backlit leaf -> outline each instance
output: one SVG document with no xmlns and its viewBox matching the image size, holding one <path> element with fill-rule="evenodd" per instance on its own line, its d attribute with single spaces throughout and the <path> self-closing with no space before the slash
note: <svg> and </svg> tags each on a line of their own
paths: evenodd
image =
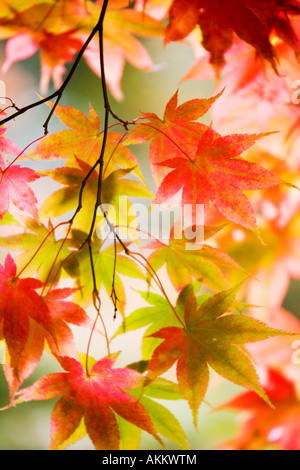
<svg viewBox="0 0 300 470">
<path fill-rule="evenodd" d="M 285 333 L 268 327 L 257 320 L 237 314 L 227 314 L 226 312 L 234 302 L 239 286 L 211 296 L 198 307 L 195 295 L 192 291 L 185 306 L 184 319 L 185 327 L 166 327 L 151 335 L 164 341 L 156 348 L 150 361 L 148 370 L 150 378 L 160 375 L 169 369 L 177 361 L 177 378 L 180 391 L 187 400 L 192 410 L 195 426 L 197 423 L 197 412 L 206 392 L 209 380 L 208 364 L 218 373 L 233 382 L 253 390 L 269 404 L 269 399 L 261 386 L 255 369 L 248 356 L 243 351 L 240 346 L 249 342 L 257 341 Z"/>
<path fill-rule="evenodd" d="M 97 450 L 118 450 L 120 445 L 120 437 L 118 423 L 114 413 L 151 434 L 161 442 L 146 410 L 138 400 L 124 391 L 133 389 L 142 385 L 144 377 L 137 372 L 129 369 L 113 368 L 114 360 L 107 358 L 102 359 L 94 364 L 88 375 L 79 362 L 74 359 L 66 357 L 59 360 L 66 372 L 53 373 L 43 377 L 26 389 L 20 392 L 18 401 L 45 400 L 57 397 L 61 397 L 55 406 L 53 411 L 51 425 L 51 439 L 50 448 L 55 449 L 62 445 L 78 428 L 83 417 L 87 432 Z"/>
</svg>

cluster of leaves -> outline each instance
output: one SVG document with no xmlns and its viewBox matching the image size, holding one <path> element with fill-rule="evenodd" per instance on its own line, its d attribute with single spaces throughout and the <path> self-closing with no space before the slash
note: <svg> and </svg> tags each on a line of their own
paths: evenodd
<svg viewBox="0 0 300 470">
<path fill-rule="evenodd" d="M 289 351 L 293 336 L 286 332 L 299 333 L 300 328 L 281 307 L 291 277 L 300 277 L 296 186 L 300 163 L 264 150 L 264 143 L 278 137 L 269 129 L 241 132 L 236 127 L 221 133 L 222 128 L 230 127 L 230 115 L 222 116 L 223 101 L 256 86 L 256 94 L 265 69 L 284 87 L 288 87 L 288 79 L 279 75 L 280 60 L 299 50 L 298 26 L 300 3 L 296 1 L 226 1 L 125 1 L 6 0 L 0 3 L 0 39 L 7 39 L 4 70 L 39 50 L 41 54 L 41 90 L 46 93 L 51 78 L 58 91 L 20 110 L 12 100 L 2 112 L 2 125 L 46 101 L 50 110 L 44 126 L 45 134 L 26 154 L 4 135 L 7 128 L 1 127 L 0 144 L 0 216 L 3 224 L 14 227 L 13 234 L 0 237 L 0 244 L 9 250 L 0 267 L 0 336 L 5 344 L 4 372 L 9 388 L 10 406 L 26 401 L 58 398 L 51 419 L 51 449 L 62 449 L 87 434 L 97 449 L 133 449 L 138 448 L 142 431 L 149 432 L 163 447 L 165 438 L 184 448 L 188 447 L 186 436 L 176 417 L 154 399 L 183 399 L 188 402 L 196 428 L 199 408 L 205 397 L 211 371 L 249 390 L 245 395 L 230 402 L 231 407 L 250 410 L 254 417 L 245 426 L 240 437 L 225 445 L 237 448 L 264 448 L 273 440 L 280 448 L 299 448 L 298 428 L 291 417 L 299 402 L 294 384 L 285 377 L 286 363 L 274 361 L 281 372 L 271 371 L 265 387 L 261 383 L 256 362 L 265 368 L 274 366 L 261 341 L 274 336 L 278 352 Z M 227 90 L 218 89 L 212 98 L 193 99 L 178 105 L 178 92 L 168 98 L 163 117 L 149 111 L 131 121 L 123 120 L 110 107 L 107 89 L 118 99 L 122 98 L 121 81 L 125 60 L 144 70 L 152 68 L 151 57 L 136 36 L 164 37 L 166 43 L 186 38 L 202 54 L 184 79 L 206 78 L 208 62 L 234 84 Z M 170 226 L 168 240 L 152 239 L 143 253 L 132 199 L 137 197 L 159 204 L 169 201 L 191 210 L 183 225 Z M 82 56 L 101 78 L 105 112 L 102 121 L 90 104 L 89 117 L 77 109 L 58 104 Z M 141 355 L 133 365 L 114 367 L 120 356 L 114 345 L 118 336 L 147 327 L 142 338 Z M 63 371 L 47 374 L 25 389 L 23 384 L 36 368 L 45 349 L 53 356 Z M 132 149 L 148 140 L 150 168 L 157 187 L 155 194 L 150 191 Z M 53 181 L 60 187 L 40 205 L 31 185 L 38 178 Z M 145 288 L 138 293 L 147 306 L 132 311 L 129 290 L 125 281 L 128 277 Z M 57 160 L 57 168 L 38 171 L 19 165 L 23 158 L 30 160 Z M 72 325 L 88 328 L 90 333 L 85 352 L 78 352 Z M 267 292 L 261 319 L 252 307 L 261 300 L 255 277 L 262 278 Z M 66 128 L 48 135 L 48 124 L 54 112 Z M 97 335 L 103 355 L 96 359 L 90 356 L 91 338 Z M 159 274 L 164 268 L 177 297 L 174 303 Z M 105 296 L 111 297 L 114 315 L 108 320 L 101 304 Z M 121 326 L 110 337 L 106 324 L 121 315 Z M 286 136 L 294 140 L 297 107 L 290 110 L 292 122 Z M 279 424 L 287 429 L 288 437 L 277 436 L 272 432 Z M 208 126 L 199 121 L 210 110 L 214 125 Z M 200 229 L 203 234 L 202 241 L 187 236 L 188 228 L 194 235 Z M 73 65 L 65 78 L 65 64 L 74 60 Z M 176 379 L 164 374 L 176 367 Z M 200 30 L 202 46 L 193 41 Z M 227 54 L 232 54 L 230 67 L 225 65 Z M 196 210 L 204 206 L 204 221 Z M 234 60 L 240 65 L 239 74 L 235 73 Z M 109 117 L 114 117 L 114 124 L 109 126 Z M 273 409 L 279 405 L 279 418 Z"/>
</svg>

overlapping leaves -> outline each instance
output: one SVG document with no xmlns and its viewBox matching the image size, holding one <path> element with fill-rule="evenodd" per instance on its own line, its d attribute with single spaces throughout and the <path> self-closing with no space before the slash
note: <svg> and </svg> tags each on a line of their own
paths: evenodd
<svg viewBox="0 0 300 470">
<path fill-rule="evenodd" d="M 5 340 L 7 347 L 7 362 L 5 369 L 12 396 L 23 381 L 33 372 L 41 357 L 44 347 L 44 341 L 47 341 L 51 351 L 55 354 L 67 354 L 72 355 L 77 354 L 72 332 L 67 323 L 71 323 L 83 326 L 91 326 L 88 317 L 82 308 L 70 301 L 63 300 L 69 297 L 74 293 L 74 289 L 56 289 L 44 296 L 41 292 L 43 284 L 39 279 L 17 277 L 16 266 L 12 257 L 7 255 L 4 266 L 0 265 L 0 319 L 1 337 Z"/>
<path fill-rule="evenodd" d="M 255 48 L 257 52 L 270 62 L 275 70 L 277 66 L 275 53 L 271 41 L 271 33 L 274 27 L 279 37 L 285 41 L 291 47 L 297 51 L 299 47 L 299 38 L 297 38 L 297 29 L 293 29 L 288 15 L 299 15 L 300 11 L 299 1 L 287 0 L 283 1 L 273 0 L 269 1 L 263 0 L 256 1 L 250 0 L 244 0 L 238 3 L 234 0 L 216 1 L 212 2 L 208 0 L 173 0 L 169 13 L 169 23 L 166 33 L 166 42 L 183 39 L 199 25 L 202 33 L 202 44 L 211 53 L 211 62 L 218 72 L 225 62 L 224 54 L 232 45 L 233 39 L 235 34 Z"/>
<path fill-rule="evenodd" d="M 193 245 L 192 241 L 186 238 L 183 231 L 178 238 L 175 235 L 175 227 L 173 226 L 170 233 L 170 238 L 168 244 L 157 241 L 151 243 L 148 248 L 154 250 L 147 259 L 155 272 L 157 271 L 165 264 L 170 279 L 176 290 L 180 290 L 194 279 L 200 280 L 207 286 L 215 291 L 225 290 L 228 285 L 224 272 L 229 269 L 239 271 L 240 267 L 233 259 L 224 252 L 208 244 L 204 243 L 204 239 L 209 237 L 209 228 L 197 227 L 191 228 L 194 234 L 198 230 L 201 239 L 198 245 Z M 194 246 L 194 249 L 190 249 L 190 246 Z M 182 267 L 178 271 L 178 266 Z"/>
<path fill-rule="evenodd" d="M 140 404 L 139 400 L 124 391 L 134 389 L 142 386 L 144 378 L 141 374 L 130 369 L 113 369 L 114 360 L 107 358 L 102 359 L 94 364 L 89 375 L 77 360 L 65 357 L 59 360 L 66 372 L 58 373 L 53 373 L 42 378 L 33 385 L 20 393 L 21 401 L 42 400 L 61 397 L 55 406 L 52 416 L 51 427 L 51 439 L 50 448 L 56 449 L 76 431 L 83 417 L 87 432 L 97 450 L 118 450 L 120 443 L 120 436 L 118 424 L 115 414 L 116 413 L 128 421 L 153 435 L 159 439 L 150 418 L 144 407 Z"/>
<path fill-rule="evenodd" d="M 188 119 L 194 119 L 200 116 L 209 109 L 214 99 L 208 100 L 196 100 L 186 103 L 177 109 L 177 92 L 167 104 L 164 119 L 160 119 L 155 115 L 148 115 L 148 121 L 140 125 L 143 129 L 140 136 L 141 140 L 153 139 L 154 145 L 151 151 L 150 158 L 159 168 L 171 169 L 159 176 L 160 184 L 155 197 L 154 203 L 161 203 L 182 191 L 181 205 L 192 205 L 192 223 L 197 225 L 197 205 L 204 205 L 206 212 L 210 202 L 214 205 L 217 210 L 230 220 L 252 230 L 256 230 L 256 219 L 252 206 L 242 190 L 250 190 L 268 188 L 280 184 L 280 179 L 267 170 L 256 164 L 241 159 L 240 154 L 252 146 L 257 139 L 268 135 L 244 134 L 237 134 L 222 137 L 211 128 L 199 123 L 190 123 Z M 191 124 L 200 126 L 195 133 L 191 132 Z M 168 122 L 170 115 L 172 124 Z M 140 132 L 138 127 L 135 133 Z M 180 124 L 178 125 L 177 116 Z M 164 145 L 165 140 L 168 144 Z"/>
<path fill-rule="evenodd" d="M 195 424 L 197 423 L 197 414 L 199 406 L 205 396 L 209 379 L 208 364 L 218 373 L 233 382 L 253 390 L 270 404 L 269 400 L 260 384 L 256 371 L 251 361 L 242 349 L 242 345 L 284 333 L 273 329 L 254 319 L 246 316 L 227 312 L 235 301 L 235 297 L 240 285 L 211 296 L 198 307 L 196 296 L 192 289 L 186 301 L 184 309 L 184 317 L 181 327 L 171 326 L 163 328 L 151 335 L 164 341 L 155 349 L 149 364 L 148 371 L 149 378 L 153 378 L 167 371 L 177 361 L 177 378 L 180 391 L 187 400 L 192 410 Z"/>
<path fill-rule="evenodd" d="M 6 49 L 6 56 L 3 67 L 6 72 L 14 62 L 26 59 L 39 51 L 41 55 L 41 77 L 40 86 L 42 93 L 46 93 L 51 79 L 53 80 L 55 88 L 60 87 L 66 70 L 65 64 L 70 63 L 82 47 L 98 20 L 103 2 L 101 1 L 94 2 L 83 0 L 42 0 L 26 2 L 10 0 L 1 2 L 0 25 L 0 38 L 8 38 Z M 149 16 L 129 8 L 127 0 L 110 0 L 104 24 L 105 62 L 111 66 L 107 68 L 107 83 L 116 99 L 122 99 L 121 81 L 126 61 L 143 70 L 150 70 L 152 66 L 152 60 L 146 49 L 136 36 L 163 36 L 164 28 L 162 24 Z M 91 69 L 100 76 L 99 57 L 99 45 L 96 38 L 89 44 L 84 56 Z"/>
<path fill-rule="evenodd" d="M 250 229 L 256 229 L 255 213 L 243 191 L 268 188 L 282 183 L 279 178 L 260 166 L 243 159 L 240 155 L 266 134 L 238 134 L 222 136 L 197 120 L 204 116 L 220 95 L 207 99 L 195 99 L 179 105 L 177 91 L 167 104 L 162 120 L 155 113 L 145 113 L 134 121 L 135 127 L 130 135 L 109 131 L 104 140 L 99 118 L 91 105 L 88 117 L 75 108 L 57 105 L 55 113 L 68 128 L 46 137 L 30 153 L 30 158 L 67 160 L 64 167 L 41 173 L 63 186 L 43 204 L 38 216 L 36 199 L 28 184 L 38 176 L 35 172 L 13 164 L 6 167 L 1 155 L 1 194 L 0 217 L 8 211 L 10 202 L 33 217 L 25 221 L 26 233 L 0 239 L 7 248 L 10 243 L 21 253 L 18 264 L 28 269 L 31 277 L 17 276 L 17 266 L 9 254 L 0 270 L 0 334 L 6 343 L 5 374 L 9 384 L 12 403 L 61 397 L 54 408 L 51 425 L 51 449 L 61 448 L 86 431 L 97 449 L 121 449 L 138 443 L 141 431 L 147 431 L 162 444 L 159 433 L 186 449 L 186 438 L 175 417 L 151 398 L 184 398 L 188 401 L 196 426 L 199 407 L 207 390 L 210 367 L 227 379 L 254 391 L 270 405 L 249 355 L 245 353 L 244 344 L 283 334 L 250 317 L 234 313 L 239 285 L 230 289 L 224 271 L 240 268 L 233 259 L 213 246 L 205 244 L 198 250 L 186 250 L 186 238 L 176 239 L 172 230 L 168 245 L 158 241 L 149 246 L 153 251 L 145 265 L 157 281 L 157 271 L 165 264 L 170 279 L 179 294 L 174 308 L 163 289 L 162 296 L 152 292 L 140 294 L 151 305 L 125 315 L 127 295 L 121 276 L 148 281 L 144 274 L 130 256 L 126 243 L 116 243 L 116 233 L 110 230 L 115 243 L 106 245 L 95 225 L 90 222 L 96 207 L 96 196 L 101 188 L 102 203 L 115 203 L 119 196 L 151 197 L 136 159 L 127 146 L 150 140 L 150 163 L 158 189 L 153 203 L 162 203 L 181 192 L 180 204 L 192 206 L 192 222 L 196 225 L 196 205 L 204 205 L 207 215 L 210 203 L 227 219 Z M 102 2 L 64 2 L 58 1 L 18 2 L 3 2 L 0 20 L 0 34 L 10 36 L 5 67 L 41 48 L 43 85 L 47 85 L 51 76 L 59 83 L 64 72 L 64 66 L 80 48 L 92 23 L 96 23 Z M 249 43 L 276 68 L 276 60 L 269 36 L 273 27 L 297 50 L 297 43 L 287 15 L 300 12 L 298 2 L 254 2 L 245 0 L 238 6 L 231 0 L 223 2 L 229 9 L 220 8 L 222 2 L 193 1 L 189 2 L 174 0 L 170 12 L 170 21 L 166 35 L 166 42 L 183 38 L 199 23 L 202 30 L 204 45 L 211 54 L 212 62 L 218 70 L 223 64 L 224 54 L 230 46 L 234 32 Z M 68 298 L 73 296 L 83 305 L 90 306 L 103 285 L 123 317 L 123 324 L 116 334 L 147 327 L 142 346 L 143 361 L 136 366 L 146 365 L 146 377 L 129 367 L 113 369 L 114 360 L 107 356 L 90 366 L 88 355 L 84 366 L 79 362 L 72 332 L 68 324 L 91 326 L 84 309 Z M 144 48 L 132 35 L 162 35 L 161 24 L 128 7 L 128 1 L 116 0 L 109 3 L 104 25 L 105 60 L 113 58 L 107 81 L 116 97 L 121 98 L 120 81 L 125 59 L 142 68 L 150 68 L 152 63 Z M 43 352 L 45 343 L 65 371 L 47 375 L 19 393 L 19 399 L 14 402 L 14 395 L 24 380 L 33 372 Z M 68 221 L 67 237 L 57 241 L 51 219 L 75 210 L 76 218 Z M 159 376 L 176 364 L 178 385 L 164 382 Z M 85 55 L 92 68 L 95 55 L 99 58 L 98 44 L 92 42 Z M 71 276 L 76 286 L 60 288 L 56 285 L 60 274 Z M 218 293 L 196 296 L 199 280 Z M 105 143 L 103 177 L 99 184 L 99 158 Z M 1 149 L 12 151 L 13 145 L 2 138 Z M 99 300 L 96 317 L 103 319 Z M 211 230 L 204 225 L 204 233 Z"/>
</svg>

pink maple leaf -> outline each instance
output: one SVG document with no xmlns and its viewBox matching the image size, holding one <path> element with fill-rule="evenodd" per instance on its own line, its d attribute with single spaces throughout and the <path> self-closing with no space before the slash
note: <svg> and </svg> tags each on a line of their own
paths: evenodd
<svg viewBox="0 0 300 470">
<path fill-rule="evenodd" d="M 11 202 L 19 209 L 26 212 L 32 216 L 37 218 L 37 200 L 33 191 L 27 184 L 34 181 L 40 177 L 34 170 L 27 168 L 23 168 L 18 165 L 10 165 L 6 166 L 3 158 L 0 154 L 0 220 L 2 220 L 3 216 L 8 210 Z"/>
</svg>

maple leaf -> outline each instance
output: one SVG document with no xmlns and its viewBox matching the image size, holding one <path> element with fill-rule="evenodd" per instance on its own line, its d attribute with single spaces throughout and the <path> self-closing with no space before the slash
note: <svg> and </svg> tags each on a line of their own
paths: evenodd
<svg viewBox="0 0 300 470">
<path fill-rule="evenodd" d="M 3 216 L 9 209 L 11 202 L 19 209 L 28 213 L 33 217 L 37 217 L 38 212 L 37 209 L 37 200 L 33 191 L 27 184 L 34 181 L 40 177 L 34 170 L 27 168 L 23 168 L 18 165 L 10 165 L 6 167 L 3 157 L 0 154 L 0 221 L 3 217 Z"/>
<path fill-rule="evenodd" d="M 24 347 L 21 352 L 18 353 L 17 374 L 13 366 L 10 354 L 7 347 L 5 350 L 5 354 L 3 364 L 3 370 L 8 385 L 10 398 L 12 399 L 22 383 L 33 373 L 39 363 L 43 353 L 44 347 L 45 330 L 43 326 L 32 320 L 30 323 L 27 337 L 25 341 Z M 5 342 L 5 337 L 3 333 L 3 321 L 0 325 L 0 336 Z"/>
<path fill-rule="evenodd" d="M 280 186 L 273 189 L 260 193 L 259 197 L 256 202 L 256 206 L 262 215 L 263 221 L 260 227 L 260 233 L 268 249 L 267 251 L 263 245 L 258 246 L 256 238 L 250 233 L 237 226 L 232 233 L 228 226 L 218 234 L 217 246 L 235 259 L 239 260 L 240 265 L 247 271 L 251 270 L 254 277 L 261 282 L 250 280 L 247 286 L 247 301 L 264 307 L 265 312 L 273 312 L 272 317 L 281 306 L 287 294 L 292 279 L 300 279 L 300 273 L 299 265 L 300 255 L 299 232 L 300 215 L 299 210 L 299 191 L 286 191 L 286 187 Z M 292 182 L 292 175 L 285 173 L 280 174 Z"/>
<path fill-rule="evenodd" d="M 139 11 L 147 12 L 150 16 L 160 20 L 165 18 L 172 2 L 172 0 L 137 0 L 135 3 L 135 8 Z"/>
<path fill-rule="evenodd" d="M 197 148 L 192 155 L 185 152 L 179 157 L 172 158 L 159 164 L 174 169 L 165 176 L 157 191 L 154 203 L 162 202 L 174 195 L 182 189 L 182 204 L 192 204 L 192 219 L 195 224 L 196 204 L 204 204 L 206 210 L 210 200 L 215 208 L 228 219 L 249 229 L 256 229 L 256 220 L 253 208 L 242 190 L 250 190 L 267 188 L 281 184 L 281 180 L 266 169 L 258 165 L 239 158 L 240 153 L 251 147 L 256 140 L 268 134 L 236 134 L 224 137 L 219 135 L 208 126 L 199 140 Z"/>
<path fill-rule="evenodd" d="M 291 99 L 291 83 L 297 84 L 299 63 L 297 57 L 284 42 L 279 41 L 273 46 L 280 61 L 280 76 L 273 73 L 269 63 L 265 63 L 261 57 L 257 57 L 254 49 L 250 46 L 237 38 L 234 42 L 232 47 L 226 54 L 226 64 L 222 72 L 222 81 L 217 89 L 226 88 L 221 98 L 212 107 L 211 118 L 215 128 L 229 134 L 237 130 L 247 132 L 250 128 L 252 132 L 259 132 L 265 129 L 277 129 L 280 125 L 280 132 L 273 135 L 271 139 L 264 139 L 259 142 L 258 149 L 274 154 L 279 160 L 286 149 L 286 144 L 288 137 L 290 141 L 287 160 L 291 164 L 298 159 L 296 136 L 289 133 L 298 115 L 297 106 L 285 106 Z M 181 80 L 200 80 L 213 78 L 213 71 L 207 62 L 208 53 L 204 52 L 199 51 L 197 47 L 195 53 L 200 57 Z M 297 98 L 297 90 L 292 96 L 293 104 Z"/>
<path fill-rule="evenodd" d="M 77 353 L 72 331 L 67 324 L 68 323 L 79 326 L 92 327 L 92 323 L 84 310 L 78 305 L 71 301 L 63 300 L 73 295 L 78 290 L 75 288 L 63 288 L 61 289 L 54 289 L 47 293 L 43 298 L 49 310 L 52 321 L 52 333 L 45 331 L 45 338 L 49 345 L 52 354 L 62 356 L 67 355 L 73 357 L 75 357 Z"/>
<path fill-rule="evenodd" d="M 6 258 L 4 266 L 0 265 L 0 320 L 3 325 L 3 333 L 7 346 L 10 358 L 10 364 L 17 378 L 20 365 L 20 357 L 24 350 L 29 336 L 32 321 L 36 322 L 46 330 L 52 332 L 53 325 L 48 307 L 41 296 L 35 291 L 43 286 L 42 282 L 33 278 L 29 278 L 19 279 L 16 275 L 16 266 L 12 257 L 9 253 Z"/>
<path fill-rule="evenodd" d="M 137 398 L 147 411 L 157 432 L 171 441 L 177 444 L 180 448 L 188 450 L 189 448 L 186 436 L 180 424 L 174 415 L 166 408 L 152 399 L 152 398 L 164 400 L 182 400 L 183 398 L 178 389 L 177 384 L 163 378 L 159 378 L 154 381 L 142 389 L 134 389 L 128 392 Z M 140 446 L 141 429 L 134 426 L 117 415 L 121 438 L 121 443 L 120 450 L 131 450 L 136 449 Z M 126 366 L 129 368 L 141 372 L 138 367 L 140 362 Z"/>
<path fill-rule="evenodd" d="M 54 133 L 44 138 L 33 150 L 28 153 L 28 157 L 42 159 L 66 159 L 65 165 L 78 166 L 80 169 L 79 160 L 91 166 L 98 160 L 101 152 L 103 140 L 103 132 L 100 131 L 100 119 L 91 104 L 88 117 L 76 108 L 58 105 L 55 109 L 55 113 L 61 122 L 69 128 Z M 104 161 L 107 162 L 104 171 L 104 175 L 107 176 L 113 171 L 120 168 L 134 168 L 133 173 L 144 182 L 143 175 L 139 168 L 137 160 L 131 151 L 122 143 L 124 135 L 117 132 L 108 132 L 105 148 Z M 54 104 L 49 102 L 50 108 Z"/>
<path fill-rule="evenodd" d="M 81 186 L 83 181 L 87 174 L 91 173 L 92 167 L 78 158 L 75 158 L 79 168 L 66 166 L 57 169 L 45 171 L 42 174 L 51 178 L 59 183 L 63 184 L 62 188 L 55 192 L 45 201 L 40 210 L 41 217 L 55 217 L 77 208 Z M 124 177 L 135 170 L 132 168 L 113 170 L 108 176 L 102 180 L 101 193 L 102 204 L 113 206 L 116 214 L 122 215 L 119 208 L 121 199 L 131 196 L 145 197 L 148 198 L 153 196 L 145 185 L 138 181 Z M 99 178 L 98 171 L 95 169 L 87 181 L 82 196 L 82 207 L 74 222 L 73 227 L 80 227 L 81 230 L 89 230 L 91 208 L 95 206 L 95 199 L 99 182 Z M 130 207 L 130 202 L 126 201 L 126 206 Z"/>
<path fill-rule="evenodd" d="M 16 266 L 11 256 L 7 255 L 4 267 L 0 265 L 0 291 L 1 295 L 0 306 L 0 324 L 1 334 L 7 345 L 7 358 L 4 370 L 9 386 L 11 397 L 22 383 L 35 369 L 42 355 L 45 341 L 47 341 L 51 352 L 56 355 L 76 355 L 76 349 L 73 334 L 67 323 L 71 323 L 80 326 L 91 326 L 90 320 L 83 309 L 73 302 L 64 299 L 74 294 L 77 290 L 69 288 L 55 289 L 43 296 L 35 291 L 42 287 L 43 283 L 37 279 L 29 278 L 21 279 L 16 276 Z"/>
<path fill-rule="evenodd" d="M 0 130 L 0 151 L 6 155 L 18 155 L 21 151 L 17 145 L 15 143 L 5 136 L 6 128 L 1 127 Z M 0 115 L 3 114 L 3 110 L 0 114 Z"/>
<path fill-rule="evenodd" d="M 55 113 L 62 123 L 71 129 L 65 129 L 45 137 L 28 155 L 28 157 L 49 159 L 58 158 L 62 158 L 66 159 L 66 164 L 77 162 L 75 157 L 80 155 L 81 160 L 94 164 L 99 157 L 102 143 L 102 136 L 100 130 L 100 120 L 97 114 L 90 105 L 89 117 L 77 109 L 72 107 L 60 105 L 56 107 Z M 52 107 L 53 103 L 48 103 Z"/>
<path fill-rule="evenodd" d="M 20 32 L 8 40 L 6 44 L 6 59 L 3 64 L 2 69 L 4 73 L 8 71 L 12 64 L 16 62 L 30 57 L 36 53 L 41 48 L 41 72 L 40 89 L 42 94 L 47 93 L 51 77 L 57 90 L 62 84 L 64 75 L 66 71 L 64 64 L 72 61 L 74 56 L 81 48 L 83 44 L 79 38 L 74 37 L 74 30 L 70 30 L 57 35 L 49 32 L 43 31 L 38 34 L 31 34 L 27 32 Z"/>
<path fill-rule="evenodd" d="M 266 371 L 267 377 L 264 387 L 266 392 L 274 405 L 274 409 L 270 408 L 263 400 L 251 391 L 246 392 L 235 397 L 225 404 L 221 405 L 220 409 L 224 409 L 241 413 L 245 412 L 246 418 L 242 424 L 237 436 L 220 446 L 221 449 L 244 450 L 261 450 L 273 448 L 283 450 L 300 450 L 300 404 L 299 399 L 294 382 L 285 377 L 281 372 L 274 369 L 270 369 Z"/>
<path fill-rule="evenodd" d="M 226 312 L 233 304 L 240 285 L 211 296 L 198 307 L 196 296 L 193 291 L 190 292 L 185 305 L 183 327 L 166 327 L 152 334 L 152 337 L 164 340 L 155 350 L 148 366 L 148 375 L 149 379 L 162 375 L 177 361 L 177 376 L 179 388 L 182 394 L 187 400 L 192 411 L 195 425 L 197 421 L 197 411 L 205 395 L 209 379 L 208 364 L 218 373 L 227 379 L 237 384 L 253 390 L 269 404 L 271 404 L 266 394 L 260 385 L 256 371 L 247 355 L 243 351 L 240 345 L 261 340 L 273 336 L 284 334 L 283 332 L 270 328 L 257 320 L 240 314 L 227 314 Z"/>
<path fill-rule="evenodd" d="M 142 70 L 152 70 L 153 64 L 150 55 L 142 43 L 136 36 L 147 37 L 163 37 L 165 29 L 161 23 L 150 16 L 146 13 L 129 8 L 127 0 L 113 0 L 108 3 L 107 10 L 104 21 L 103 30 L 104 54 L 104 62 L 106 73 L 106 80 L 109 88 L 115 99 L 122 100 L 124 96 L 121 87 L 121 81 L 126 60 L 135 67 Z M 99 40 L 93 39 L 85 52 L 84 57 L 91 69 L 99 76 L 101 75 L 99 61 Z M 99 15 L 99 9 L 102 5 L 103 1 L 101 0 L 96 2 L 95 6 L 91 6 L 91 13 L 90 30 L 97 22 Z"/>
<path fill-rule="evenodd" d="M 212 3 L 208 0 L 174 0 L 169 11 L 169 24 L 167 28 L 165 38 L 166 42 L 183 39 L 199 25 L 202 33 L 202 44 L 211 53 L 211 62 L 218 74 L 220 69 L 224 64 L 224 54 L 231 47 L 235 34 L 255 48 L 257 52 L 270 62 L 276 72 L 276 56 L 270 38 L 271 30 L 277 26 L 278 34 L 291 46 L 295 48 L 299 45 L 295 39 L 296 34 L 290 23 L 288 14 L 296 15 L 300 14 L 300 6 L 297 1 L 289 0 L 280 1 L 276 0 L 267 1 L 263 0 L 258 1 L 246 0 L 239 2 L 232 0 L 217 0 Z"/>
<path fill-rule="evenodd" d="M 112 368 L 115 361 L 109 358 L 104 358 L 95 363 L 88 374 L 77 360 L 67 357 L 63 357 L 58 360 L 66 372 L 53 373 L 43 377 L 26 389 L 20 391 L 18 402 L 37 400 L 44 400 L 61 397 L 55 406 L 52 414 L 51 427 L 51 438 L 50 449 L 56 449 L 76 431 L 83 416 L 86 430 L 97 450 L 118 450 L 120 445 L 120 436 L 118 424 L 115 413 L 131 423 L 154 436 L 161 443 L 147 412 L 138 399 L 123 390 L 131 390 L 142 386 L 145 379 L 139 372 L 126 368 Z"/>
<path fill-rule="evenodd" d="M 20 269 L 27 265 L 26 270 L 30 275 L 35 276 L 44 283 L 58 282 L 62 270 L 66 266 L 61 262 L 68 257 L 70 253 L 70 249 L 78 248 L 78 243 L 69 238 L 63 239 L 58 238 L 50 221 L 46 227 L 39 219 L 26 218 L 24 221 L 24 232 L 20 234 L 11 234 L 6 237 L 0 237 L 0 245 L 9 248 L 13 246 L 14 250 L 22 254 L 15 256 L 15 262 Z M 71 270 L 72 268 L 72 273 L 78 272 L 79 267 L 74 257 L 68 261 Z"/>
<path fill-rule="evenodd" d="M 160 241 L 152 242 L 147 247 L 155 250 L 148 258 L 149 263 L 155 272 L 166 264 L 168 275 L 176 290 L 180 290 L 195 278 L 202 282 L 215 291 L 227 289 L 228 285 L 226 278 L 222 270 L 228 268 L 240 270 L 240 266 L 229 256 L 224 252 L 212 246 L 202 243 L 198 250 L 190 250 L 187 244 L 192 242 L 186 239 L 182 231 L 180 238 L 175 235 L 175 226 L 173 226 L 170 233 L 170 237 L 168 245 Z M 206 228 L 198 227 L 199 231 L 203 228 L 203 237 L 208 237 L 209 229 L 206 233 Z M 195 226 L 192 233 L 196 233 Z"/>
<path fill-rule="evenodd" d="M 149 306 L 145 306 L 133 311 L 124 319 L 122 324 L 116 332 L 114 337 L 124 333 L 142 328 L 147 327 L 143 339 L 142 348 L 143 358 L 148 361 L 151 357 L 154 350 L 158 345 L 160 341 L 151 337 L 151 334 L 167 326 L 181 326 L 174 314 L 167 300 L 162 296 L 152 292 L 147 293 L 139 291 L 140 296 L 147 302 Z M 176 312 L 178 309 L 176 303 Z"/>
<path fill-rule="evenodd" d="M 133 144 L 140 143 L 151 140 L 149 157 L 153 174 L 156 182 L 160 183 L 163 177 L 166 173 L 166 169 L 162 168 L 159 164 L 166 160 L 166 156 L 170 158 L 182 157 L 182 152 L 188 153 L 193 151 L 199 140 L 199 138 L 205 131 L 206 127 L 202 124 L 198 122 L 194 122 L 206 113 L 222 92 L 214 97 L 207 99 L 194 99 L 186 102 L 178 106 L 178 90 L 168 102 L 162 119 L 153 113 L 141 113 L 149 120 L 142 123 L 137 123 L 135 128 L 126 140 L 126 144 Z"/>
<path fill-rule="evenodd" d="M 63 0 L 59 0 L 53 3 L 48 1 L 28 2 L 22 2 L 18 4 L 8 5 L 1 9 L 0 22 L 0 36 L 8 39 L 5 51 L 6 55 L 3 67 L 5 73 L 14 62 L 33 56 L 40 48 L 41 54 L 41 77 L 40 86 L 42 93 L 46 93 L 51 78 L 53 78 L 54 86 L 58 88 L 62 83 L 66 63 L 71 61 L 76 53 L 82 48 L 83 40 L 75 35 L 86 23 L 87 11 L 83 1 L 71 1 L 67 3 Z"/>
<path fill-rule="evenodd" d="M 79 52 L 98 21 L 103 2 L 99 1 L 95 2 L 58 0 L 53 3 L 46 0 L 36 2 L 32 4 L 24 3 L 12 5 L 5 5 L 0 14 L 0 37 L 9 37 L 6 46 L 6 56 L 3 66 L 5 72 L 15 62 L 32 56 L 37 50 L 41 50 L 41 77 L 40 86 L 42 93 L 46 93 L 51 77 L 56 88 L 61 87 L 66 69 L 65 64 L 73 60 L 75 54 Z M 153 64 L 150 55 L 142 44 L 134 35 L 163 37 L 164 28 L 160 22 L 143 13 L 129 9 L 127 0 L 121 1 L 110 1 L 107 10 L 104 23 L 104 58 L 106 66 L 106 78 L 108 86 L 116 99 L 123 99 L 120 83 L 126 61 L 143 70 L 150 70 Z M 84 53 L 84 57 L 91 70 L 100 75 L 98 40 L 92 40 Z"/>
<path fill-rule="evenodd" d="M 148 396 L 144 396 L 139 400 L 148 413 L 154 426 L 158 433 L 180 446 L 180 448 L 188 450 L 189 449 L 186 437 L 184 432 L 179 423 L 173 414 L 165 407 L 153 400 L 151 400 Z M 140 395 L 132 393 L 134 396 L 135 394 L 138 399 Z M 146 391 L 145 395 L 149 394 Z"/>
</svg>

